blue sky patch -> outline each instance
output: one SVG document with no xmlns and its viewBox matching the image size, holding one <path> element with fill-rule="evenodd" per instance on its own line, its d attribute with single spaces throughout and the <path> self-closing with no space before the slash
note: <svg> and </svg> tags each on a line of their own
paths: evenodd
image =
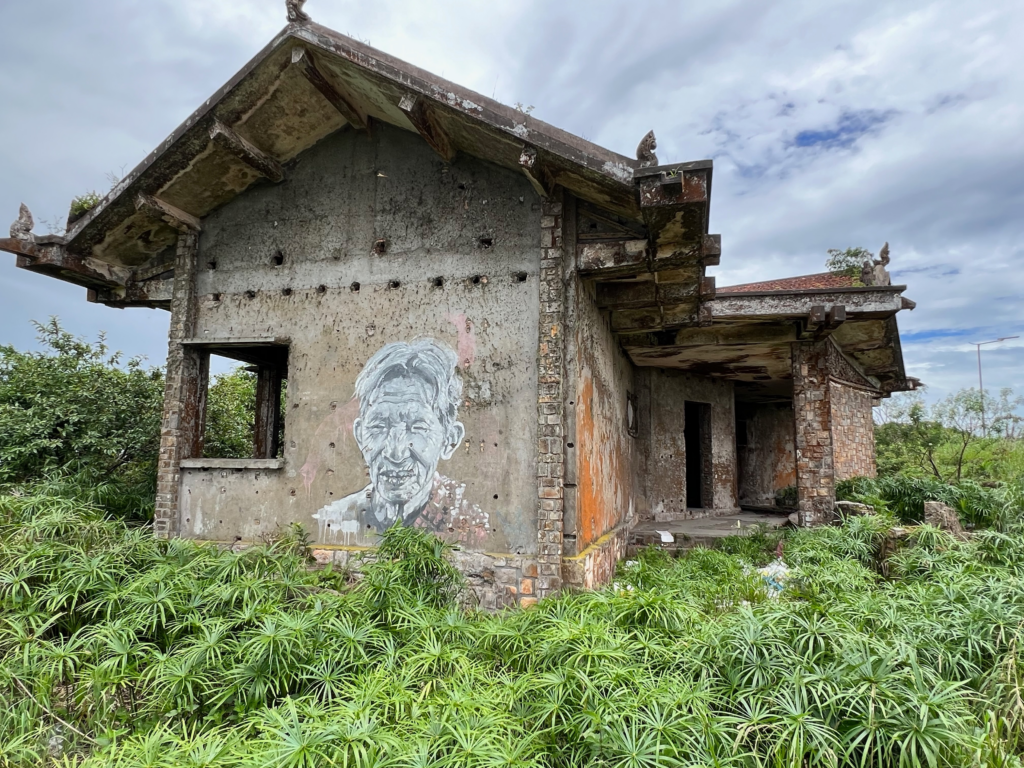
<svg viewBox="0 0 1024 768">
<path fill-rule="evenodd" d="M 881 112 L 874 110 L 863 110 L 855 112 L 844 112 L 833 127 L 802 131 L 794 136 L 793 145 L 804 148 L 821 146 L 827 148 L 847 148 L 856 142 L 859 138 L 887 121 L 896 113 L 892 110 Z"/>
</svg>

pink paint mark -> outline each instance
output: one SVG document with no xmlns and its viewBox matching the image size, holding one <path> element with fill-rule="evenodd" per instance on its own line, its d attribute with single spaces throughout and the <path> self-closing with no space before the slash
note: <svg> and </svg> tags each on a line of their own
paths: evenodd
<svg viewBox="0 0 1024 768">
<path fill-rule="evenodd" d="M 335 442 L 335 450 L 341 447 L 336 444 L 352 435 L 353 424 L 359 412 L 359 401 L 354 397 L 344 405 L 335 409 L 326 416 L 318 426 L 314 434 L 313 447 L 307 455 L 307 459 L 299 471 L 303 478 L 303 482 L 308 497 L 319 469 L 326 459 L 331 451 L 328 443 Z"/>
<path fill-rule="evenodd" d="M 464 314 L 453 315 L 449 314 L 446 319 L 455 326 L 458 335 L 457 350 L 459 361 L 459 367 L 466 369 L 472 364 L 475 358 L 475 349 L 476 345 L 475 334 L 475 328 L 471 320 Z"/>
</svg>

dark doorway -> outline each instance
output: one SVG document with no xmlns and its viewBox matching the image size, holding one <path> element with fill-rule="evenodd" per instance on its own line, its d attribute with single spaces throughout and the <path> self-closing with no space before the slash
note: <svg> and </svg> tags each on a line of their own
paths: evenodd
<svg viewBox="0 0 1024 768">
<path fill-rule="evenodd" d="M 711 443 L 710 404 L 686 401 L 684 405 L 684 439 L 686 455 L 686 504 L 688 508 L 701 509 L 711 506 Z"/>
</svg>

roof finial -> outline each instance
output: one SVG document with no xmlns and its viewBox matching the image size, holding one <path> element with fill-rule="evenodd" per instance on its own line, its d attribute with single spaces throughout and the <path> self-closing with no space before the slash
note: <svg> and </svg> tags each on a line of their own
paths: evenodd
<svg viewBox="0 0 1024 768">
<path fill-rule="evenodd" d="M 34 220 L 32 214 L 23 202 L 20 206 L 19 215 L 16 221 L 10 226 L 10 237 L 17 240 L 27 241 L 32 239 L 32 230 L 34 226 Z"/>
<path fill-rule="evenodd" d="M 307 0 L 286 0 L 287 18 L 290 23 L 301 23 L 310 21 L 310 16 L 301 9 Z"/>
<path fill-rule="evenodd" d="M 650 130 L 643 138 L 637 148 L 636 154 L 637 158 L 640 162 L 640 167 L 648 167 L 658 165 L 658 160 L 654 151 L 657 147 L 657 143 L 653 129 Z"/>
<path fill-rule="evenodd" d="M 880 260 L 880 264 L 887 267 L 890 262 L 890 258 L 889 245 L 887 241 L 883 246 L 879 254 Z"/>
</svg>

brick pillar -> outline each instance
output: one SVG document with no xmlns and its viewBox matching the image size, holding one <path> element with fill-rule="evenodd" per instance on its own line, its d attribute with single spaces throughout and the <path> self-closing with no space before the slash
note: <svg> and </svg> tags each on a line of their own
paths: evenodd
<svg viewBox="0 0 1024 768">
<path fill-rule="evenodd" d="M 163 539 L 176 534 L 180 459 L 202 455 L 202 429 L 208 371 L 208 356 L 183 345 L 183 341 L 194 337 L 198 305 L 196 284 L 198 233 L 188 231 L 179 235 L 175 263 L 165 387 L 165 392 L 154 520 L 154 533 Z"/>
<path fill-rule="evenodd" d="M 794 387 L 794 400 L 797 498 L 801 525 L 810 526 L 831 522 L 835 500 L 835 483 L 831 396 L 828 341 L 820 342 L 795 342 L 792 346 L 792 364 Z"/>
<path fill-rule="evenodd" d="M 562 231 L 563 203 L 560 195 L 543 200 L 542 206 L 541 229 L 540 312 L 538 374 L 538 407 L 539 435 L 537 475 L 538 479 L 538 566 L 537 597 L 543 598 L 555 593 L 561 588 L 561 577 L 565 460 L 563 388 L 564 368 L 564 333 L 565 289 L 562 277 L 563 263 Z"/>
</svg>

